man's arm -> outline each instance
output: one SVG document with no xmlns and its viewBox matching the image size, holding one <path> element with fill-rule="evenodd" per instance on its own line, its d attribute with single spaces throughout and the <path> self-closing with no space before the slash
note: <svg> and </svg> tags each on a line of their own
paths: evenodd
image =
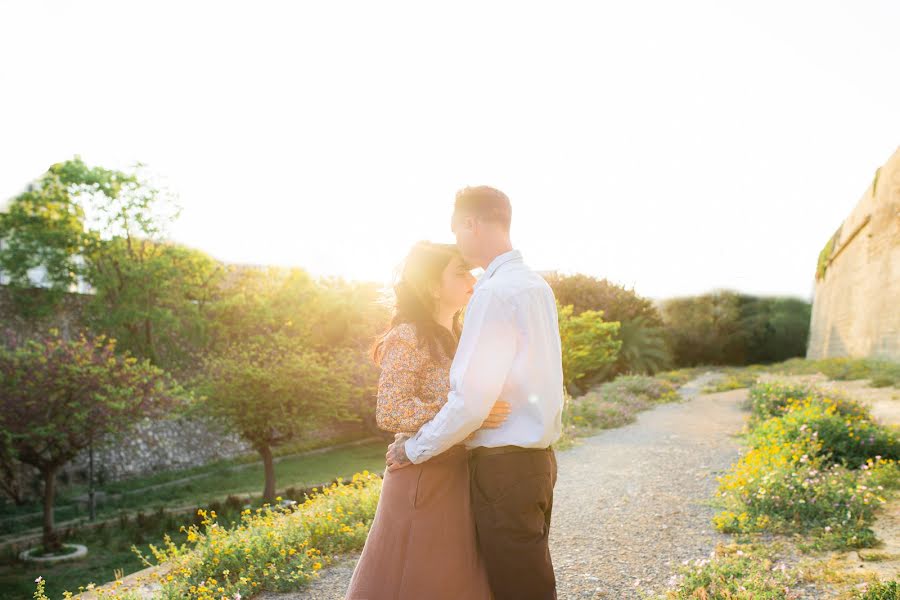
<svg viewBox="0 0 900 600">
<path fill-rule="evenodd" d="M 498 398 L 511 368 L 517 346 L 517 335 L 512 308 L 492 290 L 478 290 L 467 308 L 463 331 L 450 372 L 451 389 L 446 403 L 432 420 L 422 426 L 415 435 L 404 443 L 406 454 L 411 462 L 420 463 L 452 447 L 480 427 Z"/>
</svg>

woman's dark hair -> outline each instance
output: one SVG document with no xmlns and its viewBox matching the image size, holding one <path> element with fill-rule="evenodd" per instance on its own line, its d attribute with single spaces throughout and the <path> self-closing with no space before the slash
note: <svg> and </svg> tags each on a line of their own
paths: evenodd
<svg viewBox="0 0 900 600">
<path fill-rule="evenodd" d="M 459 256 L 459 249 L 454 244 L 442 244 L 422 241 L 415 244 L 406 257 L 398 279 L 393 288 L 396 300 L 390 324 L 387 330 L 377 338 L 372 352 L 375 363 L 380 363 L 385 338 L 390 331 L 400 324 L 409 323 L 415 326 L 419 343 L 426 346 L 435 362 L 441 362 L 440 346 L 449 358 L 454 356 L 461 331 L 460 318 L 461 309 L 453 316 L 452 333 L 437 322 L 435 316 L 437 304 L 432 291 L 440 287 L 444 270 L 454 256 Z"/>
</svg>

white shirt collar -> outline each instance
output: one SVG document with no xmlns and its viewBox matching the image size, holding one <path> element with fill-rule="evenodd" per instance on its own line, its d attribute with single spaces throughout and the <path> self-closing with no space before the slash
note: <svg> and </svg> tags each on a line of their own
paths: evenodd
<svg viewBox="0 0 900 600">
<path fill-rule="evenodd" d="M 479 278 L 475 285 L 476 288 L 483 282 L 490 279 L 500 266 L 508 262 L 516 260 L 522 260 L 522 255 L 519 250 L 513 249 L 497 256 L 491 261 L 483 273 Z"/>
</svg>

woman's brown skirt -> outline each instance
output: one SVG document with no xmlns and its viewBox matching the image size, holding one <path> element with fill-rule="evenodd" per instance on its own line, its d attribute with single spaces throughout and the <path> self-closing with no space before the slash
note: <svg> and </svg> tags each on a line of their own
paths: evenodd
<svg viewBox="0 0 900 600">
<path fill-rule="evenodd" d="M 471 504 L 467 449 L 459 445 L 430 460 L 391 472 L 386 470 L 381 494 L 374 519 L 361 556 L 354 571 L 345 600 L 488 600 L 492 597 L 483 564 L 478 552 Z"/>
</svg>

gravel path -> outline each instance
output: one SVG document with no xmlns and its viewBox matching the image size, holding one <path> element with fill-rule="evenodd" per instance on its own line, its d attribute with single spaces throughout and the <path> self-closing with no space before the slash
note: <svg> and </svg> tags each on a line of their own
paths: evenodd
<svg viewBox="0 0 900 600">
<path fill-rule="evenodd" d="M 715 532 L 710 522 L 714 509 L 707 504 L 716 487 L 715 476 L 725 471 L 738 458 L 739 442 L 733 435 L 740 431 L 746 414 L 739 408 L 748 391 L 744 390 L 704 395 L 699 392 L 715 375 L 707 374 L 680 389 L 686 402 L 663 405 L 638 415 L 637 422 L 584 439 L 582 444 L 558 454 L 559 473 L 555 493 L 551 543 L 560 599 L 586 599 L 625 600 L 642 598 L 642 592 L 660 592 L 682 561 L 706 557 L 719 541 L 729 541 L 731 537 Z M 342 599 L 357 557 L 352 555 L 337 562 L 306 590 L 286 594 L 264 593 L 256 600 L 329 600 Z"/>
</svg>

